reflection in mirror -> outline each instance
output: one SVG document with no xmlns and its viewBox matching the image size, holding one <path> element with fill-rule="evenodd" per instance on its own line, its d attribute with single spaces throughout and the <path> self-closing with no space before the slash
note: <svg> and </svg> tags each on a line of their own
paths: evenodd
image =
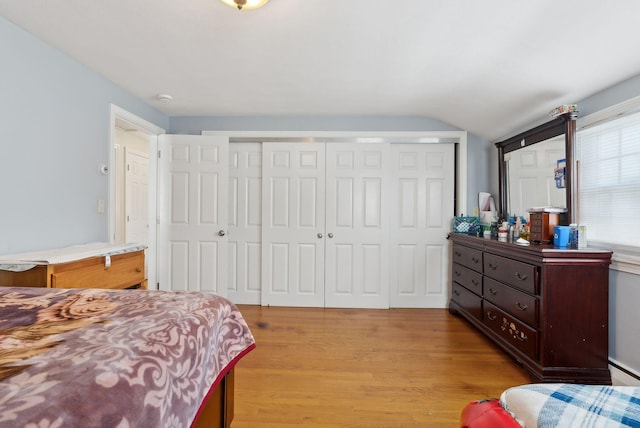
<svg viewBox="0 0 640 428">
<path fill-rule="evenodd" d="M 555 177 L 555 170 L 558 166 L 558 161 L 565 159 L 565 138 L 564 134 L 511 152 L 504 155 L 507 177 L 507 212 L 513 215 L 525 215 L 529 208 L 538 207 L 551 207 L 566 208 L 566 190 L 563 183 L 557 183 Z"/>
<path fill-rule="evenodd" d="M 570 224 L 574 220 L 575 203 L 572 193 L 577 184 L 577 176 L 573 168 L 575 156 L 575 136 L 577 111 L 560 115 L 547 122 L 495 144 L 498 149 L 499 203 L 499 210 L 502 216 L 525 215 L 529 208 L 544 207 L 563 208 L 566 212 L 566 217 Z M 557 188 L 553 178 L 559 159 L 565 159 L 564 187 Z"/>
</svg>

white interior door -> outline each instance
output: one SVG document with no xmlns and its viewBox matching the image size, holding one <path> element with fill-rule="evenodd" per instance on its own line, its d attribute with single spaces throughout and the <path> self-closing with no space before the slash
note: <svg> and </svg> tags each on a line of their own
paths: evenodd
<svg viewBox="0 0 640 428">
<path fill-rule="evenodd" d="M 225 296 L 227 289 L 227 239 L 226 234 L 228 223 L 228 137 L 182 135 L 161 135 L 159 139 L 160 156 L 159 241 L 159 277 L 160 289 L 171 290 L 211 291 Z"/>
<path fill-rule="evenodd" d="M 261 304 L 261 282 L 262 250 L 261 246 L 262 220 L 262 143 L 229 143 L 229 193 L 228 260 L 229 264 L 228 273 L 228 290 L 227 295 L 234 303 L 245 304 Z"/>
<path fill-rule="evenodd" d="M 149 159 L 147 154 L 139 153 L 125 147 L 125 242 L 130 243 L 135 242 L 148 244 L 148 193 Z"/>
<path fill-rule="evenodd" d="M 446 237 L 450 230 L 451 219 L 454 214 L 454 192 L 455 160 L 453 144 L 392 144 L 393 198 L 391 205 L 393 207 L 391 233 L 391 285 L 390 303 L 392 307 L 425 307 L 442 308 L 446 307 L 449 295 L 448 285 L 449 247 Z"/>
<path fill-rule="evenodd" d="M 325 145 L 321 143 L 263 143 L 263 170 L 262 205 L 263 209 L 262 236 L 262 305 L 302 306 L 324 307 L 324 280 L 325 170 Z"/>
<path fill-rule="evenodd" d="M 387 188 L 389 180 L 389 144 L 357 143 L 328 143 L 326 150 L 326 257 L 325 280 L 325 307 L 375 308 L 389 308 L 389 193 Z"/>
</svg>

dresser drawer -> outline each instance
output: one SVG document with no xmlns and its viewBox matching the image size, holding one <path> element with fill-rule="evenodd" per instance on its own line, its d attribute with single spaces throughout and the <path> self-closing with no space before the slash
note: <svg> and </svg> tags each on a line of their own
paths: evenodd
<svg viewBox="0 0 640 428">
<path fill-rule="evenodd" d="M 482 298 L 473 293 L 462 286 L 454 282 L 452 285 L 452 300 L 461 306 L 468 312 L 473 316 L 479 320 L 482 320 Z"/>
<path fill-rule="evenodd" d="M 533 294 L 538 294 L 538 280 L 537 267 L 530 264 L 521 262 L 492 254 L 485 253 L 483 266 L 485 275 L 502 282 Z"/>
<path fill-rule="evenodd" d="M 472 269 L 478 272 L 482 272 L 483 265 L 482 264 L 483 256 L 482 258 L 483 251 L 460 245 L 455 244 L 453 247 L 453 262 L 454 262 Z"/>
<path fill-rule="evenodd" d="M 512 346 L 534 360 L 538 359 L 538 332 L 514 317 L 499 309 L 486 300 L 483 302 L 484 308 L 483 319 L 483 323 L 505 340 Z"/>
<path fill-rule="evenodd" d="M 107 268 L 104 263 L 104 257 L 95 257 L 65 264 L 58 266 L 52 275 L 51 284 L 52 288 L 103 288 L 120 289 L 140 285 L 144 287 L 145 282 L 144 265 L 144 252 L 115 255 L 111 257 L 111 265 Z"/>
<path fill-rule="evenodd" d="M 538 298 L 489 278 L 485 278 L 484 289 L 484 298 L 515 317 L 529 325 L 534 327 L 538 327 Z"/>
<path fill-rule="evenodd" d="M 456 263 L 453 263 L 452 270 L 453 281 L 456 282 L 477 294 L 478 296 L 482 296 L 482 283 L 483 275 L 480 273 Z"/>
</svg>

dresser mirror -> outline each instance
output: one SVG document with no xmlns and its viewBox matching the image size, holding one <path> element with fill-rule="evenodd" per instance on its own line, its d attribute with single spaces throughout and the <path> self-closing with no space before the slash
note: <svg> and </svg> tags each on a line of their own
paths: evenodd
<svg viewBox="0 0 640 428">
<path fill-rule="evenodd" d="M 534 207 L 547 207 L 566 208 L 567 218 L 572 222 L 574 210 L 572 190 L 576 188 L 575 175 L 573 169 L 576 111 L 559 116 L 548 122 L 497 143 L 499 162 L 499 211 L 503 217 L 515 215 L 521 216 L 526 214 L 527 210 Z M 564 176 L 555 174 L 556 168 L 561 167 L 560 160 L 564 160 L 565 168 Z"/>
</svg>

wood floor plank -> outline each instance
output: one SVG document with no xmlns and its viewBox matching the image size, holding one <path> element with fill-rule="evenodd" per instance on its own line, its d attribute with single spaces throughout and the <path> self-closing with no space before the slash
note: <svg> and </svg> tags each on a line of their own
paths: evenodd
<svg viewBox="0 0 640 428">
<path fill-rule="evenodd" d="M 267 307 L 238 305 L 256 338 L 257 348 L 238 363 L 236 371 L 234 428 L 257 427 L 287 427 L 303 425 L 307 427 L 455 427 L 458 423 L 461 409 L 471 400 L 498 397 L 504 388 L 529 382 L 529 376 L 514 361 L 463 320 L 450 314 L 444 309 L 402 309 L 380 310 Z"/>
</svg>

